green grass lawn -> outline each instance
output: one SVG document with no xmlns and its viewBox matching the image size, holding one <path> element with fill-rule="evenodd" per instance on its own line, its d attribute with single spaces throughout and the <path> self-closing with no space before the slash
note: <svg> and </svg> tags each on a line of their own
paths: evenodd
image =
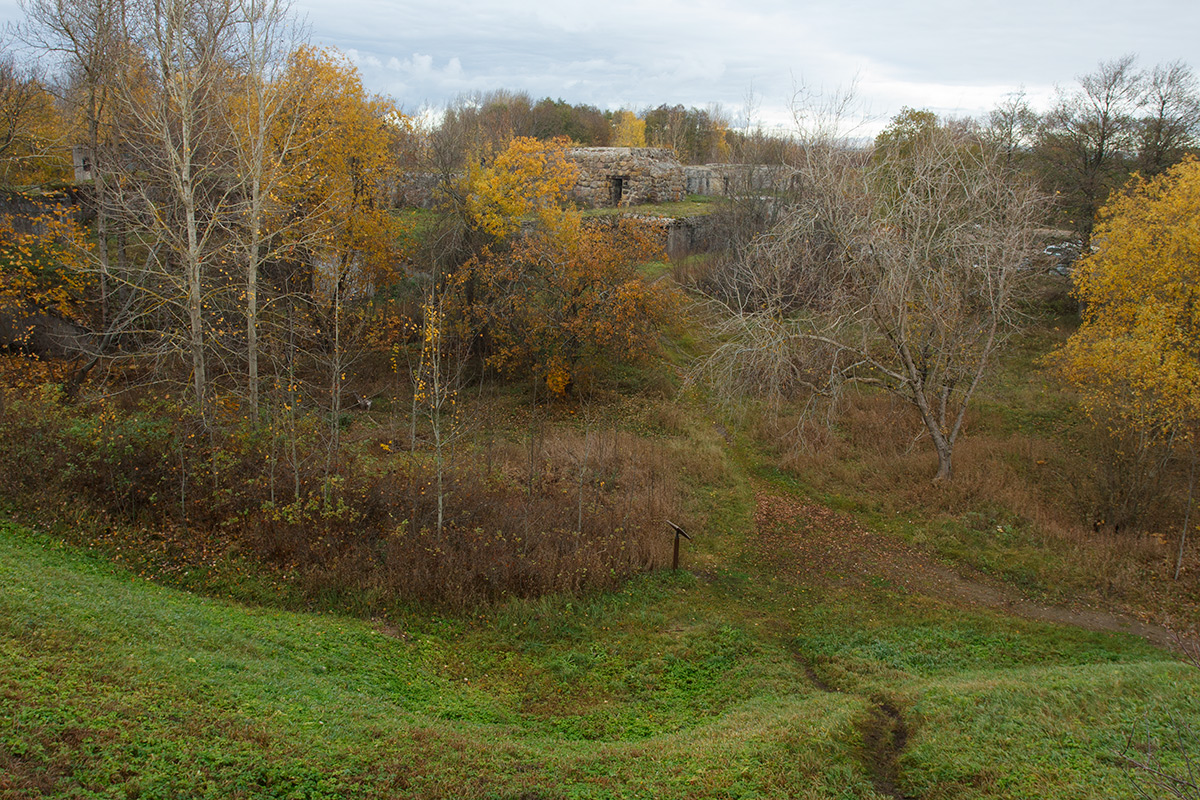
<svg viewBox="0 0 1200 800">
<path fill-rule="evenodd" d="M 629 206 L 592 208 L 584 211 L 584 216 L 590 217 L 607 216 L 618 216 L 624 214 L 647 216 L 677 218 L 707 215 L 718 209 L 725 198 L 703 195 L 689 195 L 685 200 L 673 202 L 647 203 Z"/>
<path fill-rule="evenodd" d="M 1200 725 L 1200 679 L 1171 656 L 1137 640 L 964 610 L 882 585 L 814 592 L 778 580 L 738 553 L 741 531 L 711 537 L 688 556 L 709 570 L 644 576 L 609 594 L 514 603 L 465 618 L 418 613 L 378 622 L 247 607 L 161 586 L 11 523 L 0 527 L 0 797 L 492 797 L 589 798 L 616 797 L 876 798 L 868 733 L 873 710 L 885 702 L 903 717 L 908 739 L 896 756 L 900 788 L 907 797 L 1137 797 L 1119 753 L 1134 729 L 1165 737 L 1167 713 Z"/>
</svg>

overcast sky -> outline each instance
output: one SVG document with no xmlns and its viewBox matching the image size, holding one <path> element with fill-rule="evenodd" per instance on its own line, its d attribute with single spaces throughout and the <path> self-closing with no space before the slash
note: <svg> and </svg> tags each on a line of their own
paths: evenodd
<svg viewBox="0 0 1200 800">
<path fill-rule="evenodd" d="M 295 9 L 308 20 L 314 42 L 342 49 L 359 66 L 368 89 L 395 97 L 407 111 L 442 106 L 462 93 L 505 88 L 611 109 L 652 107 L 663 103 L 702 107 L 719 103 L 733 119 L 744 119 L 748 106 L 757 124 L 783 124 L 789 120 L 788 105 L 798 83 L 829 89 L 847 86 L 857 78 L 858 94 L 874 116 L 885 120 L 907 105 L 953 116 L 983 114 L 1008 93 L 1023 87 L 1037 108 L 1049 105 L 1056 84 L 1069 84 L 1104 60 L 1135 52 L 1142 67 L 1179 59 L 1200 70 L 1200 0 L 1144 0 L 1134 3 L 1045 0 L 824 0 L 816 3 L 779 0 L 512 0 L 336 0 L 296 0 Z M 21 18 L 16 0 L 0 0 L 0 12 L 8 21 Z"/>
</svg>

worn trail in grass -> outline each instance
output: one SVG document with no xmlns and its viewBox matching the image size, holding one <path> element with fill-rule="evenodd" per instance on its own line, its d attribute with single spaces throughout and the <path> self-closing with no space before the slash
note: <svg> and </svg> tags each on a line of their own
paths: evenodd
<svg viewBox="0 0 1200 800">
<path fill-rule="evenodd" d="M 914 548 L 895 535 L 867 531 L 854 517 L 815 503 L 802 501 L 783 494 L 760 491 L 756 497 L 754 550 L 782 576 L 789 576 L 799 584 L 810 587 L 841 583 L 853 586 L 880 581 L 913 593 L 955 602 L 969 608 L 991 608 L 1029 619 L 1074 626 L 1090 630 L 1132 634 L 1167 649 L 1175 643 L 1174 635 L 1167 629 L 1128 616 L 1099 609 L 1049 605 L 1031 601 L 1011 587 L 963 565 L 953 568 Z"/>
<path fill-rule="evenodd" d="M 0 797 L 712 797 L 779 798 L 1136 797 L 1119 754 L 1135 726 L 1155 737 L 1168 734 L 1167 714 L 1200 723 L 1200 682 L 1169 654 L 1133 637 L 1018 617 L 933 591 L 939 584 L 900 575 L 901 560 L 920 557 L 779 491 L 758 506 L 757 536 L 709 535 L 690 556 L 703 570 L 643 576 L 616 593 L 515 603 L 467 619 L 419 615 L 374 622 L 252 608 L 167 589 L 11 524 L 0 532 Z"/>
</svg>

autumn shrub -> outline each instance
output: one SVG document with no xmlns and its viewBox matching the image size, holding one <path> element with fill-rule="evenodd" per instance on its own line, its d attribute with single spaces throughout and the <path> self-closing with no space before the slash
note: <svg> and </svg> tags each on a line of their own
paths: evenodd
<svg viewBox="0 0 1200 800">
<path fill-rule="evenodd" d="M 7 500 L 24 497 L 34 497 L 56 485 L 63 466 L 60 456 L 62 431 L 66 414 L 60 402 L 62 389 L 52 384 L 31 386 L 19 384 L 15 386 L 0 386 L 0 467 L 0 489 Z"/>
<path fill-rule="evenodd" d="M 458 608 L 515 597 L 533 597 L 556 592 L 576 593 L 611 586 L 628 576 L 664 565 L 671 539 L 663 533 L 663 519 L 678 512 L 678 491 L 666 451 L 628 434 L 614 432 L 606 436 L 555 434 L 537 447 L 532 464 L 528 447 L 512 442 L 491 446 L 487 457 L 454 464 L 442 475 L 447 511 L 440 533 L 437 524 L 437 482 L 433 467 L 414 454 L 400 457 L 386 469 L 347 477 L 329 502 L 313 495 L 297 503 L 273 507 L 238 524 L 238 539 L 266 561 L 295 571 L 310 592 L 399 597 L 411 602 Z"/>
<path fill-rule="evenodd" d="M 135 519 L 141 510 L 148 510 L 166 502 L 177 485 L 179 468 L 178 419 L 152 412 L 125 413 L 111 404 L 102 404 L 91 413 L 72 415 L 62 429 L 63 467 L 62 476 L 65 486 L 75 493 L 90 497 L 113 512 Z"/>
<path fill-rule="evenodd" d="M 187 408 L 163 400 L 63 405 L 60 391 L 49 387 L 18 397 L 7 395 L 0 430 L 0 496 L 11 505 L 38 514 L 45 522 L 70 521 L 64 510 L 92 509 L 93 518 L 114 520 L 144 532 L 121 545 L 153 549 L 162 573 L 212 565 L 223 553 L 246 559 L 266 573 L 285 575 L 309 597 L 332 597 L 352 608 L 379 597 L 459 609 L 512 597 L 593 590 L 663 565 L 670 554 L 663 519 L 679 516 L 674 456 L 657 441 L 618 431 L 552 432 L 538 437 L 535 449 L 519 442 L 492 442 L 486 454 L 460 444 L 460 453 L 442 472 L 445 522 L 438 528 L 438 481 L 431 455 L 420 450 L 394 453 L 381 462 L 348 449 L 329 473 L 317 427 L 328 423 L 317 414 L 299 418 L 294 432 L 303 455 L 292 456 L 283 431 L 234 417 L 208 431 Z M 103 525 L 73 535 L 85 537 L 112 526 Z"/>
<path fill-rule="evenodd" d="M 84 231 L 72 215 L 66 202 L 61 205 L 35 203 L 24 215 L 0 214 L 0 312 L 17 331 L 24 326 L 24 318 L 49 311 L 68 319 L 81 318 L 82 301 L 88 288 L 88 273 L 82 269 L 81 255 L 89 249 Z M 31 329 L 16 339 L 27 339 L 32 333 Z"/>
<path fill-rule="evenodd" d="M 64 404 L 61 385 L 47 383 L 38 387 L 6 390 L 7 397 L 0 420 L 0 491 L 10 503 L 21 506 L 57 495 L 90 504 L 115 518 L 155 526 L 192 523 L 213 527 L 258 508 L 276 494 L 316 491 L 322 479 L 321 460 L 312 457 L 310 429 L 320 422 L 310 415 L 297 420 L 292 434 L 301 440 L 307 456 L 294 464 L 288 457 L 279 432 L 245 419 L 235 419 L 208 430 L 191 407 L 164 399 L 104 399 L 72 405 Z"/>
</svg>

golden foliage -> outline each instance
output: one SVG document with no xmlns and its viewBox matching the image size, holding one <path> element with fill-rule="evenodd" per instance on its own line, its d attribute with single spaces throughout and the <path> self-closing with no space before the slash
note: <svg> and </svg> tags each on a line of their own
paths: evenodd
<svg viewBox="0 0 1200 800">
<path fill-rule="evenodd" d="M 82 261 L 89 246 L 85 233 L 72 216 L 48 210 L 34 217 L 0 216 L 0 309 L 6 314 L 19 316 L 37 309 L 51 311 L 70 319 L 79 319 L 88 284 Z"/>
<path fill-rule="evenodd" d="M 0 181 L 7 185 L 33 185 L 66 179 L 70 169 L 70 151 L 64 144 L 66 124 L 56 106 L 53 96 L 35 79 L 20 75 L 13 64 L 0 64 Z"/>
<path fill-rule="evenodd" d="M 612 146 L 625 147 L 646 147 L 646 121 L 638 118 L 631 110 L 621 110 L 614 114 L 612 123 L 613 129 L 611 142 Z"/>
<path fill-rule="evenodd" d="M 317 264 L 336 265 L 340 281 L 344 270 L 354 265 L 363 281 L 378 281 L 392 276 L 396 261 L 395 247 L 400 226 L 389 210 L 388 193 L 398 170 L 393 154 L 394 145 L 409 123 L 389 99 L 368 95 L 354 66 L 337 52 L 304 47 L 293 53 L 285 79 L 289 91 L 300 92 L 304 98 L 295 104 L 295 115 L 284 115 L 277 124 L 288 131 L 292 146 L 277 200 L 278 217 L 273 222 L 296 247 L 316 256 Z"/>
<path fill-rule="evenodd" d="M 1103 419 L 1132 430 L 1176 432 L 1200 419 L 1200 163 L 1192 158 L 1150 181 L 1137 178 L 1102 210 L 1094 236 L 1095 250 L 1077 267 L 1075 291 L 1083 307 L 1083 321 L 1079 330 L 1053 358 L 1064 376 L 1080 390 L 1086 411 L 1094 419 Z"/>
<path fill-rule="evenodd" d="M 545 141 L 527 137 L 515 138 L 487 165 L 471 165 L 465 178 L 468 215 L 473 225 L 500 240 L 519 230 L 523 220 L 532 218 L 548 230 L 555 231 L 571 224 L 565 205 L 568 194 L 575 184 L 579 171 L 567 157 L 568 140 L 562 137 Z"/>
</svg>

